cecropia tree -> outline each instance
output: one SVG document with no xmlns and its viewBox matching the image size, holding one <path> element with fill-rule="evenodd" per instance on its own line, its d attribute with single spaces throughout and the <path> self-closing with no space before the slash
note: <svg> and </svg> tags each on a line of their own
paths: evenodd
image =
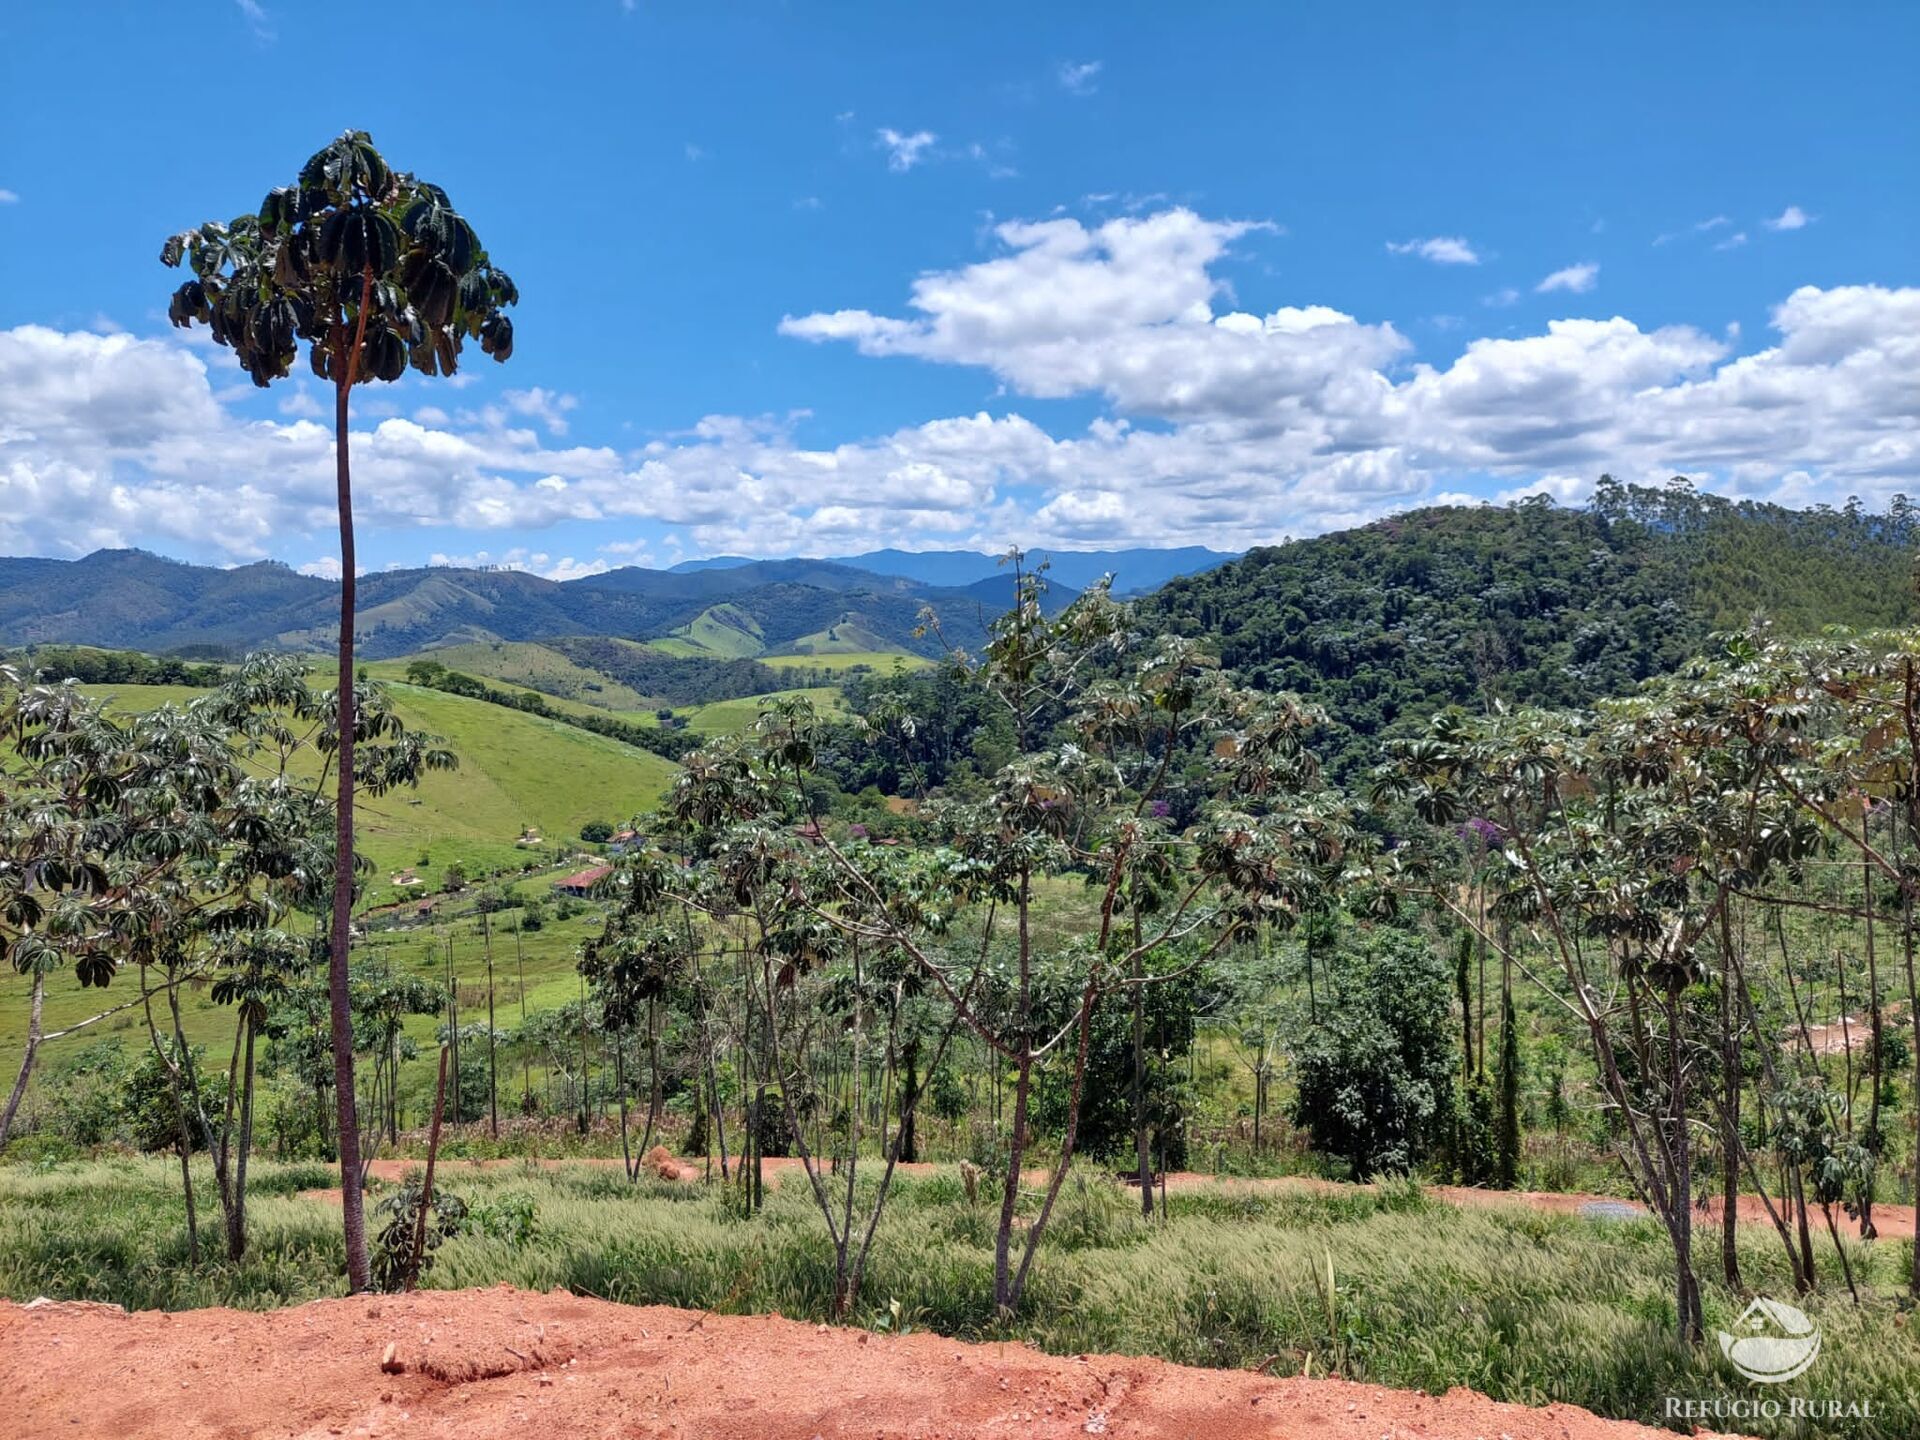
<svg viewBox="0 0 1920 1440">
<path fill-rule="evenodd" d="M 368 1263 L 359 1171 L 347 954 L 353 893 L 354 659 L 355 558 L 349 447 L 349 396 L 355 384 L 397 380 L 410 368 L 429 376 L 454 374 L 467 339 L 500 362 L 512 356 L 514 329 L 504 309 L 519 299 L 511 279 L 492 264 L 473 228 L 439 187 L 390 167 L 363 131 L 344 134 L 308 159 L 294 184 L 269 190 L 257 213 L 207 223 L 168 238 L 160 255 L 163 263 L 193 271 L 172 297 L 168 316 L 178 328 L 204 323 L 261 388 L 288 376 L 304 344 L 313 373 L 334 388 L 336 482 L 342 584 L 338 648 L 337 826 L 329 978 L 349 1281 L 356 1292 L 368 1285 Z"/>
</svg>

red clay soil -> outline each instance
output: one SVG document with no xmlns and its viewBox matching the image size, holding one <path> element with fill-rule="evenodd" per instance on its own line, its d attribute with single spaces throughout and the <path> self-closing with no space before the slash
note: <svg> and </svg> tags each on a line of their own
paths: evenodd
<svg viewBox="0 0 1920 1440">
<path fill-rule="evenodd" d="M 1424 1188 L 1429 1197 L 1459 1206 L 1523 1206 L 1563 1214 L 1579 1214 L 1589 1205 L 1624 1207 L 1640 1215 L 1650 1214 L 1643 1205 L 1617 1197 L 1571 1192 L 1500 1191 L 1458 1186 L 1432 1185 Z M 1306 1177 L 1251 1179 L 1224 1178 L 1192 1172 L 1175 1172 L 1167 1175 L 1168 1188 L 1179 1192 L 1215 1188 L 1230 1192 L 1292 1190 L 1336 1193 L 1364 1187 Z M 1911 1238 L 1915 1235 L 1915 1207 L 1884 1204 L 1874 1207 L 1873 1220 L 1880 1239 Z M 419 1160 L 375 1160 L 370 1171 L 375 1178 L 392 1182 L 424 1167 Z M 1760 1197 L 1744 1193 L 1739 1200 L 1740 1224 L 1771 1229 L 1771 1222 Z M 521 1158 L 483 1161 L 439 1161 L 441 1172 L 457 1174 L 462 1170 L 515 1168 L 529 1163 Z M 543 1168 L 619 1166 L 618 1158 L 566 1158 L 536 1161 Z M 1717 1227 L 1722 1206 L 1718 1197 L 1710 1197 L 1696 1215 L 1695 1228 Z M 762 1162 L 772 1178 L 801 1169 L 798 1158 L 768 1158 Z M 659 1175 L 673 1162 L 662 1147 L 656 1147 L 642 1163 Z M 899 1164 L 899 1174 L 930 1175 L 943 1168 L 930 1163 Z M 677 1179 L 696 1180 L 703 1174 L 699 1163 L 681 1160 Z M 338 1190 L 322 1189 L 299 1192 L 307 1198 L 337 1203 Z M 1045 1185 L 1046 1171 L 1026 1172 L 1025 1184 Z M 1835 1217 L 1844 1234 L 1854 1223 L 1838 1210 Z"/>
<path fill-rule="evenodd" d="M 1497 1403 L 1461 1388 L 1439 1398 L 1336 1380 L 1279 1379 L 1104 1355 L 1057 1359 L 1016 1344 L 965 1344 L 921 1334 L 890 1338 L 772 1318 L 728 1318 L 504 1288 L 334 1300 L 263 1313 L 216 1310 L 126 1313 L 108 1305 L 42 1302 L 0 1305 L 0 1429 L 10 1440 L 376 1436 L 530 1440 L 609 1436 L 771 1440 L 848 1437 L 1192 1437 L 1196 1440 L 1629 1440 L 1671 1435 L 1563 1405 L 1539 1409 Z"/>
</svg>

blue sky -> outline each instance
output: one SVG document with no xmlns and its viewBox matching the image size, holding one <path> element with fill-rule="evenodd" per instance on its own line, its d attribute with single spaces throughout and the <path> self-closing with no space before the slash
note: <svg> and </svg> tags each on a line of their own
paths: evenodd
<svg viewBox="0 0 1920 1440">
<path fill-rule="evenodd" d="M 461 386 L 417 380 L 355 392 L 365 564 L 485 557 L 558 574 L 714 552 L 841 553 L 876 546 L 1250 544 L 1327 529 L 1442 497 L 1579 496 L 1601 470 L 1648 480 L 1681 470 L 1722 491 L 1802 502 L 1920 490 L 1920 105 L 1912 79 L 1920 6 L 1746 6 L 1218 6 L 328 5 L 200 0 L 183 6 L 9 6 L 0 33 L 0 553 L 72 554 L 123 542 L 223 564 L 267 555 L 323 569 L 332 546 L 320 393 L 304 380 L 255 395 L 225 355 L 165 325 L 164 235 L 250 206 L 338 130 L 365 127 L 393 162 L 443 184 L 523 291 L 515 359 L 501 368 L 474 353 Z M 339 64 L 344 38 L 365 32 L 365 58 Z"/>
</svg>

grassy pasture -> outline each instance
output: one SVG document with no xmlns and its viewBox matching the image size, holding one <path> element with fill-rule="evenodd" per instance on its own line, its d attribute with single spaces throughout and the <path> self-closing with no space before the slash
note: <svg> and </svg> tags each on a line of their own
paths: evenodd
<svg viewBox="0 0 1920 1440">
<path fill-rule="evenodd" d="M 764 665 L 781 670 L 807 670 L 841 672 L 864 668 L 885 674 L 895 669 L 916 670 L 931 666 L 934 662 L 926 657 L 901 651 L 881 650 L 864 650 L 838 653 L 826 652 L 817 653 L 768 655 L 757 657 Z"/>
<path fill-rule="evenodd" d="M 541 692 L 546 698 L 574 701 L 600 710 L 631 711 L 651 709 L 657 703 L 599 672 L 577 664 L 552 648 L 533 642 L 472 642 L 390 660 L 369 662 L 365 668 L 373 678 L 404 682 L 408 664 L 417 660 L 433 660 L 449 669 Z"/>
<path fill-rule="evenodd" d="M 703 736 L 718 736 L 738 733 L 750 727 L 770 702 L 781 698 L 804 697 L 812 701 L 817 711 L 823 715 L 838 713 L 843 705 L 840 693 L 835 687 L 813 687 L 720 701 L 684 711 L 692 731 Z"/>
<path fill-rule="evenodd" d="M 368 902 L 378 904 L 395 897 L 386 879 L 393 870 L 412 866 L 432 889 L 447 865 L 457 863 L 471 871 L 521 866 L 530 856 L 513 843 L 526 825 L 536 826 L 551 845 L 572 843 L 581 825 L 592 819 L 618 820 L 652 807 L 676 769 L 662 757 L 555 720 L 413 685 L 389 682 L 390 690 L 406 723 L 442 737 L 461 761 L 456 772 L 429 774 L 418 788 L 359 802 L 360 848 L 379 868 Z M 171 686 L 90 686 L 89 693 L 112 697 L 121 708 L 144 709 L 191 700 L 199 691 Z"/>
</svg>

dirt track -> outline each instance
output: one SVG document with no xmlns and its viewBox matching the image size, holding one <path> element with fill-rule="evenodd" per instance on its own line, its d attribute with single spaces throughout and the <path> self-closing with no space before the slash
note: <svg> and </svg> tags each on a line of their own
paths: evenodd
<svg viewBox="0 0 1920 1440">
<path fill-rule="evenodd" d="M 1276 1379 L 1120 1357 L 1049 1358 L 1017 1344 L 968 1345 L 923 1334 L 889 1338 L 771 1318 L 728 1318 L 504 1288 L 325 1301 L 268 1313 L 216 1310 L 131 1313 L 93 1304 L 0 1304 L 0 1428 L 11 1440 L 377 1436 L 539 1437 L 704 1437 L 725 1440 L 1115 1436 L 1291 1440 L 1653 1440 L 1671 1433 L 1599 1418 L 1572 1406 L 1525 1409 L 1459 1389 L 1439 1398 L 1334 1380 Z M 396 1374 L 381 1369 L 390 1345 Z"/>
</svg>

